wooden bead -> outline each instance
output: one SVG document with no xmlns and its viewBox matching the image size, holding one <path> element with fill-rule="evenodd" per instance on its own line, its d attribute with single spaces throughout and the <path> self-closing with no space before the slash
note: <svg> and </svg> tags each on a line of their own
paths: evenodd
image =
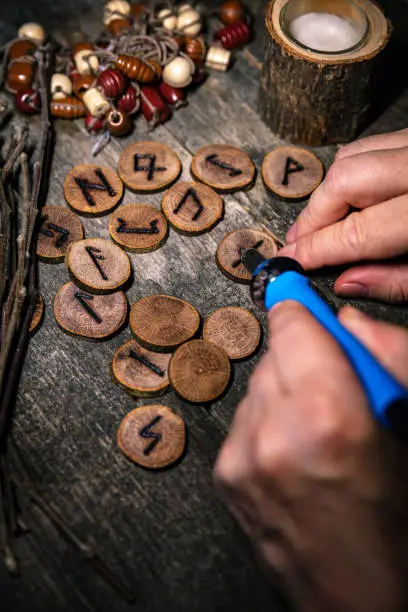
<svg viewBox="0 0 408 612">
<path fill-rule="evenodd" d="M 162 405 L 154 405 L 140 407 L 130 412 L 123 420 L 118 431 L 118 446 L 130 460 L 148 469 L 162 469 L 171 465 L 178 461 L 183 454 L 185 447 L 185 425 L 183 419 L 166 406 Z"/>
<path fill-rule="evenodd" d="M 177 20 L 177 30 L 183 31 L 183 34 L 191 36 L 197 36 L 200 32 L 202 28 L 202 22 L 200 13 L 194 9 L 190 7 L 182 7 L 183 10 L 179 11 L 179 14 Z"/>
<path fill-rule="evenodd" d="M 203 330 L 203 339 L 219 346 L 225 351 L 231 360 L 240 360 L 250 357 L 257 349 L 259 345 L 261 337 L 261 327 L 256 317 L 245 308 L 237 307 L 225 307 L 217 310 L 209 316 L 204 325 Z"/>
<path fill-rule="evenodd" d="M 192 85 L 195 86 L 201 85 L 206 79 L 208 77 L 208 73 L 205 67 L 205 63 L 204 60 L 195 60 L 195 71 L 192 78 Z"/>
<path fill-rule="evenodd" d="M 33 56 L 38 47 L 34 41 L 27 39 L 17 39 L 12 42 L 8 47 L 7 54 L 9 61 L 27 56 Z"/>
<path fill-rule="evenodd" d="M 40 24 L 32 22 L 23 24 L 18 31 L 18 38 L 24 38 L 35 41 L 36 43 L 41 44 L 45 41 L 45 33 L 43 28 Z"/>
<path fill-rule="evenodd" d="M 29 329 L 29 333 L 32 335 L 37 331 L 43 319 L 44 313 L 44 303 L 43 299 L 41 295 L 39 295 L 31 321 Z"/>
<path fill-rule="evenodd" d="M 170 118 L 170 110 L 167 104 L 160 95 L 158 89 L 154 87 L 145 85 L 146 86 L 141 87 L 141 111 L 144 117 L 151 127 L 156 127 L 157 125 L 165 123 Z"/>
<path fill-rule="evenodd" d="M 171 357 L 170 353 L 154 353 L 143 347 L 134 340 L 130 340 L 120 347 L 116 352 L 113 358 L 112 367 L 112 375 L 114 382 L 120 386 L 123 390 L 132 395 L 138 397 L 151 397 L 164 395 L 169 390 L 170 384 L 168 373 L 168 368 Z"/>
<path fill-rule="evenodd" d="M 66 252 L 70 244 L 82 239 L 84 234 L 81 222 L 77 216 L 67 208 L 61 207 L 46 206 L 41 209 L 41 214 L 39 222 L 36 250 L 37 256 L 43 261 L 49 263 L 56 263 L 64 261 Z"/>
<path fill-rule="evenodd" d="M 71 335 L 94 340 L 104 340 L 116 334 L 124 325 L 127 317 L 128 306 L 124 293 L 119 291 L 109 295 L 91 295 L 70 281 L 58 291 L 54 301 L 54 315 L 57 323 L 63 331 Z"/>
<path fill-rule="evenodd" d="M 98 58 L 90 51 L 86 49 L 77 52 L 75 56 L 74 55 L 74 60 L 78 73 L 82 75 L 89 75 L 97 72 L 99 68 L 99 63 Z"/>
<path fill-rule="evenodd" d="M 26 90 L 30 88 L 34 79 L 34 62 L 28 58 L 26 59 L 17 59 L 10 62 L 7 72 L 6 83 L 6 87 L 8 91 L 14 94 L 22 90 Z"/>
<path fill-rule="evenodd" d="M 82 100 L 85 93 L 91 88 L 96 86 L 96 80 L 95 76 L 91 75 L 77 75 L 73 80 L 73 92 L 75 96 Z"/>
<path fill-rule="evenodd" d="M 60 100 L 52 100 L 50 104 L 50 111 L 52 116 L 60 118 L 69 119 L 75 119 L 83 116 L 86 114 L 86 110 L 84 104 L 74 96 L 70 96 Z"/>
<path fill-rule="evenodd" d="M 186 95 L 183 89 L 172 87 L 163 81 L 159 84 L 159 88 L 158 88 L 160 96 L 170 105 L 177 109 L 186 104 Z"/>
<path fill-rule="evenodd" d="M 83 95 L 82 99 L 85 106 L 90 114 L 96 117 L 102 117 L 106 115 L 109 111 L 111 107 L 108 101 L 101 92 L 96 88 L 94 87 L 87 90 Z"/>
<path fill-rule="evenodd" d="M 139 58 L 126 55 L 119 55 L 115 62 L 115 66 L 129 78 L 142 83 L 148 83 L 154 81 L 158 75 L 155 67 Z"/>
<path fill-rule="evenodd" d="M 250 284 L 252 276 L 241 261 L 242 254 L 247 250 L 251 248 L 256 248 L 265 259 L 271 259 L 277 255 L 277 247 L 275 242 L 271 235 L 265 231 L 254 228 L 245 228 L 228 233 L 219 244 L 216 255 L 216 263 L 223 274 L 233 281 L 245 284 Z"/>
<path fill-rule="evenodd" d="M 181 166 L 179 158 L 171 148 L 161 143 L 155 142 L 138 142 L 131 145 L 121 154 L 118 164 L 118 171 L 119 175 L 125 184 L 131 189 L 135 191 L 145 192 L 158 191 L 168 186 L 177 179 L 181 171 Z"/>
<path fill-rule="evenodd" d="M 244 22 L 239 22 L 232 25 L 226 27 L 220 30 L 215 33 L 214 39 L 220 41 L 225 50 L 229 50 L 243 46 L 249 42 L 251 35 L 249 26 Z"/>
<path fill-rule="evenodd" d="M 162 246 L 166 240 L 168 235 L 168 226 L 167 221 L 163 214 L 154 207 L 148 204 L 128 204 L 117 209 L 112 215 L 109 222 L 109 230 L 112 240 L 126 250 L 131 252 L 140 253 L 152 252 Z"/>
<path fill-rule="evenodd" d="M 201 37 L 196 38 L 188 37 L 186 39 L 185 50 L 186 54 L 194 61 L 204 59 L 206 54 L 206 46 L 203 38 Z"/>
<path fill-rule="evenodd" d="M 179 396 L 190 402 L 204 404 L 215 401 L 226 389 L 231 375 L 231 368 L 229 358 L 223 349 L 216 345 L 203 340 L 192 340 L 179 347 L 174 354 L 170 362 L 169 371 L 170 381 L 172 386 Z"/>
<path fill-rule="evenodd" d="M 99 133 L 103 130 L 105 126 L 105 122 L 103 118 L 98 118 L 89 114 L 85 117 L 85 121 L 84 123 L 85 127 L 89 133 L 95 134 Z"/>
<path fill-rule="evenodd" d="M 216 144 L 207 146 L 198 151 L 193 158 L 191 166 L 191 171 L 194 177 L 210 186 L 220 192 L 233 192 L 250 186 L 253 182 L 255 178 L 255 167 L 251 159 L 246 153 L 235 147 L 227 145 L 220 145 Z"/>
<path fill-rule="evenodd" d="M 72 57 L 75 58 L 75 55 L 79 52 L 85 50 L 90 51 L 94 50 L 94 46 L 90 43 L 85 41 L 83 41 L 74 45 L 73 49 L 72 50 Z"/>
<path fill-rule="evenodd" d="M 130 3 L 125 0 L 112 0 L 106 4 L 104 8 L 103 22 L 105 26 L 109 25 L 112 21 L 126 17 L 130 13 L 131 7 Z"/>
<path fill-rule="evenodd" d="M 106 126 L 110 133 L 115 136 L 119 137 L 128 135 L 132 129 L 133 123 L 130 116 L 123 111 L 117 109 L 113 109 L 107 114 L 106 119 Z"/>
<path fill-rule="evenodd" d="M 68 270 L 76 283 L 92 293 L 104 294 L 116 291 L 120 288 L 129 280 L 131 272 L 130 262 L 128 256 L 116 245 L 110 240 L 99 238 L 88 238 L 69 245 L 66 255 L 66 265 Z"/>
<path fill-rule="evenodd" d="M 117 174 L 111 169 L 96 165 L 90 164 L 82 164 L 76 166 L 70 171 L 65 180 L 64 187 L 64 194 L 69 206 L 77 212 L 86 216 L 101 216 L 112 210 L 121 200 L 123 193 L 123 183 Z"/>
<path fill-rule="evenodd" d="M 158 12 L 157 18 L 162 21 L 162 26 L 168 30 L 172 31 L 176 29 L 177 25 L 177 14 L 170 9 L 166 8 Z"/>
<path fill-rule="evenodd" d="M 164 67 L 162 77 L 164 82 L 173 87 L 183 88 L 188 86 L 192 80 L 192 70 L 191 65 L 187 59 L 182 57 L 177 57 Z"/>
<path fill-rule="evenodd" d="M 195 308 L 187 302 L 178 298 L 166 295 L 150 295 L 140 300 L 131 307 L 130 322 L 131 331 L 136 338 L 143 346 L 156 351 L 171 352 L 178 346 L 194 337 L 199 329 L 200 321 L 200 316 Z"/>
<path fill-rule="evenodd" d="M 295 200 L 306 198 L 316 189 L 323 179 L 324 175 L 324 168 L 322 163 L 318 157 L 310 151 L 299 147 L 291 146 L 283 146 L 276 148 L 267 154 L 262 165 L 262 175 L 265 185 L 272 191 L 282 198 L 286 199 Z"/>
<path fill-rule="evenodd" d="M 139 3 L 132 4 L 131 7 L 130 11 L 130 15 L 134 20 L 138 20 L 147 10 L 147 6 L 143 3 L 137 2 Z"/>
<path fill-rule="evenodd" d="M 19 91 L 16 95 L 16 105 L 19 110 L 23 113 L 27 115 L 33 115 L 39 113 L 41 109 L 41 97 L 38 91 L 31 88 Z"/>
<path fill-rule="evenodd" d="M 127 86 L 128 82 L 126 77 L 119 70 L 108 68 L 102 72 L 99 76 L 97 80 L 97 86 L 101 88 L 106 98 L 111 99 L 116 99 L 121 97 L 125 90 Z"/>
<path fill-rule="evenodd" d="M 118 110 L 122 110 L 128 114 L 135 114 L 140 108 L 141 101 L 140 100 L 140 96 L 138 92 L 134 86 L 130 84 L 120 99 L 118 100 L 117 105 Z"/>
<path fill-rule="evenodd" d="M 72 81 L 67 75 L 59 73 L 54 73 L 51 78 L 51 95 L 53 100 L 59 100 L 71 95 L 72 93 Z"/>
<path fill-rule="evenodd" d="M 230 65 L 231 61 L 231 52 L 223 48 L 213 46 L 209 48 L 206 58 L 205 62 L 206 66 L 214 70 L 221 71 L 219 72 L 227 71 Z"/>
<path fill-rule="evenodd" d="M 219 222 L 223 215 L 224 208 L 222 199 L 214 190 L 207 186 L 193 182 L 179 182 L 165 193 L 162 200 L 162 209 L 172 227 L 182 234 L 191 235 L 197 235 L 205 233 L 211 229 Z"/>
<path fill-rule="evenodd" d="M 219 10 L 219 15 L 221 22 L 225 25 L 231 25 L 244 20 L 245 14 L 245 10 L 242 4 L 239 0 L 228 0 L 222 4 Z"/>
<path fill-rule="evenodd" d="M 115 19 L 109 23 L 107 27 L 110 33 L 116 36 L 120 35 L 129 31 L 131 27 L 130 21 L 126 19 Z"/>
</svg>

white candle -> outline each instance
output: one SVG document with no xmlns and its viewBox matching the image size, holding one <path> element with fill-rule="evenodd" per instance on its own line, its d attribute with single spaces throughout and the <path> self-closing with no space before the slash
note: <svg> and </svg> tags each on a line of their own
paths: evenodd
<svg viewBox="0 0 408 612">
<path fill-rule="evenodd" d="M 329 52 L 341 52 L 353 47 L 360 42 L 361 36 L 356 27 L 347 19 L 331 13 L 319 12 L 310 12 L 297 17 L 290 23 L 289 30 L 292 37 L 303 45 L 316 51 Z"/>
</svg>

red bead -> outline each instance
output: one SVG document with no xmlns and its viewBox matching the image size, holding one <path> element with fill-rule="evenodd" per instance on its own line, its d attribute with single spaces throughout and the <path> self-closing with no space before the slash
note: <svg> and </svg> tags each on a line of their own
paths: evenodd
<svg viewBox="0 0 408 612">
<path fill-rule="evenodd" d="M 41 107 L 41 98 L 38 92 L 31 88 L 30 89 L 20 90 L 16 95 L 16 104 L 18 109 L 23 113 L 27 115 L 33 115 L 39 112 Z"/>
<path fill-rule="evenodd" d="M 86 128 L 88 132 L 96 134 L 102 131 L 104 127 L 104 120 L 101 118 L 95 117 L 89 114 L 85 117 L 84 123 Z"/>
<path fill-rule="evenodd" d="M 134 86 L 130 84 L 122 96 L 117 103 L 117 109 L 125 112 L 128 114 L 133 114 L 137 112 L 140 107 L 140 97 L 138 92 Z"/>
<path fill-rule="evenodd" d="M 166 82 L 161 82 L 159 86 L 159 92 L 163 99 L 168 103 L 176 108 L 178 108 L 185 105 L 185 91 L 182 89 L 176 88 L 169 86 Z"/>
<path fill-rule="evenodd" d="M 105 96 L 109 99 L 117 99 L 122 95 L 126 88 L 127 82 L 127 78 L 119 70 L 108 68 L 102 72 L 99 76 L 97 80 L 97 85 L 102 89 Z"/>
<path fill-rule="evenodd" d="M 215 33 L 214 40 L 219 40 L 224 48 L 228 50 L 245 45 L 249 42 L 251 36 L 249 27 L 245 22 L 240 22 L 233 25 L 224 28 Z"/>
<path fill-rule="evenodd" d="M 141 111 L 146 120 L 153 126 L 155 126 L 164 123 L 170 117 L 170 110 L 168 106 L 161 96 L 156 88 L 152 86 L 143 86 L 141 89 Z"/>
</svg>

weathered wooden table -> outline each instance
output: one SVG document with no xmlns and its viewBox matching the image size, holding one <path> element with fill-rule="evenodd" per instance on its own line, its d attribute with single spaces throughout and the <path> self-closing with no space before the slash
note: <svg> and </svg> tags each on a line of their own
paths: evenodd
<svg viewBox="0 0 408 612">
<path fill-rule="evenodd" d="M 66 336 L 55 324 L 52 299 L 68 278 L 64 265 L 40 265 L 40 273 L 46 312 L 43 327 L 31 342 L 20 388 L 16 413 L 15 436 L 35 467 L 35 477 L 44 498 L 52 502 L 82 537 L 93 536 L 102 557 L 134 588 L 139 597 L 135 609 L 149 611 L 210 612 L 236 610 L 240 612 L 279 611 L 286 609 L 274 587 L 268 584 L 257 567 L 252 550 L 213 492 L 211 468 L 257 359 L 234 367 L 234 382 L 228 396 L 208 409 L 183 403 L 172 393 L 160 400 L 184 416 L 189 432 L 187 454 L 178 467 L 162 473 L 151 473 L 128 462 L 116 446 L 116 432 L 121 419 L 133 408 L 149 401 L 136 402 L 110 381 L 110 365 L 115 349 L 131 336 L 128 328 L 110 342 L 95 344 Z M 266 192 L 259 177 L 252 191 L 225 197 L 226 217 L 211 233 L 195 238 L 183 237 L 172 230 L 166 246 L 151 254 L 131 256 L 135 282 L 127 294 L 131 304 L 146 294 L 163 292 L 190 300 L 204 317 L 220 306 L 240 304 L 251 307 L 247 288 L 228 281 L 216 268 L 214 256 L 218 241 L 231 229 L 262 224 L 281 239 L 303 205 L 283 203 Z M 205 85 L 190 97 L 190 106 L 177 112 L 169 123 L 149 135 L 142 119 L 138 121 L 135 133 L 126 140 L 113 142 L 99 157 L 97 162 L 115 169 L 121 150 L 135 140 L 154 139 L 171 145 L 178 153 L 183 163 L 183 177 L 188 179 L 191 157 L 201 146 L 211 143 L 230 143 L 243 148 L 253 157 L 258 169 L 266 152 L 279 143 L 257 116 L 257 91 L 262 53 L 264 0 L 255 0 L 249 3 L 256 20 L 256 40 L 239 56 L 232 70 L 226 74 L 212 73 Z M 0 609 L 5 612 L 53 612 L 126 611 L 132 608 L 121 600 L 59 535 L 36 507 L 23 503 L 30 533 L 19 540 L 17 550 L 22 566 L 22 577 L 13 580 L 0 568 Z M 27 20 L 41 21 L 50 30 L 65 33 L 79 28 L 87 35 L 98 30 L 103 0 L 29 1 L 2 4 L 0 37 L 3 42 L 14 36 L 18 25 Z M 80 122 L 60 122 L 56 127 L 57 137 L 48 204 L 64 206 L 63 181 L 72 165 L 91 162 L 91 142 Z M 371 132 L 402 128 L 408 124 L 408 90 L 404 91 L 370 128 Z M 403 323 L 406 319 L 405 309 L 366 304 L 361 307 L 374 315 Z M 403 0 L 387 3 L 403 39 L 407 28 L 407 5 Z M 97 220 L 84 219 L 86 235 L 108 237 L 108 216 Z M 146 202 L 160 204 L 160 195 L 138 196 L 126 191 L 123 203 Z M 323 291 L 330 292 L 333 275 L 321 273 L 316 280 Z M 334 147 L 317 151 L 326 165 L 331 163 Z M 403 77 L 401 63 L 398 67 L 400 83 Z"/>
</svg>

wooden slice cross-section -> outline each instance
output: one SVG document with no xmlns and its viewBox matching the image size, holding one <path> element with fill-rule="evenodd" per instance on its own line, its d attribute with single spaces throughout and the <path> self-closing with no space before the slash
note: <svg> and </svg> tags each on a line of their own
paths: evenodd
<svg viewBox="0 0 408 612">
<path fill-rule="evenodd" d="M 318 157 L 310 151 L 299 147 L 289 146 L 284 146 L 276 148 L 268 153 L 265 158 L 262 167 L 262 177 L 267 187 L 282 198 L 295 200 L 306 198 L 316 189 L 323 179 L 324 175 L 324 168 L 322 163 Z"/>
<path fill-rule="evenodd" d="M 37 255 L 43 262 L 56 263 L 64 261 L 66 252 L 71 243 L 82 239 L 84 234 L 82 225 L 80 219 L 71 211 L 67 208 L 61 207 L 46 206 L 41 209 L 41 214 L 37 239 L 36 252 Z"/>
<path fill-rule="evenodd" d="M 259 345 L 261 334 L 261 328 L 257 319 L 251 312 L 244 308 L 238 307 L 223 307 L 212 313 L 204 323 L 203 332 L 203 339 L 212 342 L 223 349 L 231 360 L 238 360 L 247 358 L 255 352 Z"/>
<path fill-rule="evenodd" d="M 120 246 L 130 252 L 143 253 L 154 251 L 163 245 L 168 235 L 168 224 L 164 215 L 153 206 L 146 204 L 129 204 L 119 208 L 111 215 L 109 223 L 109 229 L 112 239 Z"/>
<path fill-rule="evenodd" d="M 231 374 L 231 368 L 229 358 L 223 349 L 213 343 L 202 340 L 192 340 L 179 347 L 174 354 L 170 362 L 169 371 L 170 381 L 172 386 L 179 396 L 192 403 L 208 403 L 217 399 L 226 390 Z"/>
<path fill-rule="evenodd" d="M 66 265 L 74 281 L 81 286 L 94 293 L 111 293 L 124 285 L 129 279 L 131 272 L 130 261 L 126 253 L 111 241 L 103 238 L 89 238 L 70 245 L 67 251 L 66 258 Z"/>
<path fill-rule="evenodd" d="M 174 413 L 169 407 L 162 405 L 152 405 L 137 408 L 130 412 L 123 420 L 119 427 L 117 439 L 118 445 L 124 454 L 132 461 L 146 468 L 155 469 L 161 469 L 175 463 L 183 454 L 185 447 L 185 424 L 182 418 Z"/>
<path fill-rule="evenodd" d="M 255 178 L 255 167 L 250 157 L 243 151 L 235 147 L 228 145 L 215 144 L 206 146 L 198 151 L 193 157 L 191 165 L 191 173 L 198 180 L 221 192 L 234 192 L 249 187 L 253 182 Z"/>
<path fill-rule="evenodd" d="M 112 372 L 113 380 L 124 390 L 130 394 L 139 397 L 152 397 L 165 394 L 168 390 L 170 385 L 168 374 L 168 368 L 171 357 L 171 353 L 154 353 L 143 347 L 134 340 L 130 340 L 120 347 L 115 353 L 112 364 Z"/>
<path fill-rule="evenodd" d="M 165 295 L 150 295 L 140 300 L 132 306 L 130 317 L 130 327 L 137 340 L 144 346 L 156 351 L 172 351 L 178 346 L 194 337 L 198 330 L 200 323 L 200 316 L 195 308 L 187 302 L 176 297 Z"/>
<path fill-rule="evenodd" d="M 188 235 L 196 235 L 204 233 L 210 230 L 223 217 L 223 202 L 221 197 L 211 188 L 205 185 L 194 182 L 179 182 L 164 194 L 162 201 L 162 209 L 173 228 L 182 233 Z"/>
<path fill-rule="evenodd" d="M 175 181 L 178 177 L 181 171 L 181 164 L 177 155 L 171 148 L 164 144 L 156 142 L 138 142 L 129 146 L 120 156 L 118 166 L 118 171 L 121 178 L 126 185 L 131 189 L 138 192 L 154 192 L 163 189 Z"/>
<path fill-rule="evenodd" d="M 251 275 L 241 261 L 242 254 L 247 250 L 255 247 L 266 260 L 277 256 L 277 246 L 272 236 L 265 231 L 253 228 L 244 228 L 232 232 L 226 235 L 223 240 L 219 243 L 216 256 L 216 261 L 219 268 L 225 276 L 234 281 L 246 284 L 249 284 L 251 280 Z"/>
<path fill-rule="evenodd" d="M 41 295 L 39 295 L 33 314 L 31 321 L 29 330 L 30 334 L 34 334 L 38 329 L 42 321 L 44 313 L 44 303 L 43 299 Z"/>
<path fill-rule="evenodd" d="M 71 282 L 61 287 L 54 300 L 54 313 L 56 322 L 67 334 L 95 340 L 102 340 L 110 337 L 120 330 L 126 320 L 128 307 L 125 295 L 121 291 L 108 295 L 93 295 L 86 292 Z"/>
<path fill-rule="evenodd" d="M 69 206 L 79 213 L 86 216 L 102 216 L 114 209 L 121 199 L 123 194 L 123 184 L 117 173 L 108 168 L 91 164 L 82 164 L 74 167 L 68 174 L 65 180 L 64 187 L 64 194 Z"/>
</svg>

